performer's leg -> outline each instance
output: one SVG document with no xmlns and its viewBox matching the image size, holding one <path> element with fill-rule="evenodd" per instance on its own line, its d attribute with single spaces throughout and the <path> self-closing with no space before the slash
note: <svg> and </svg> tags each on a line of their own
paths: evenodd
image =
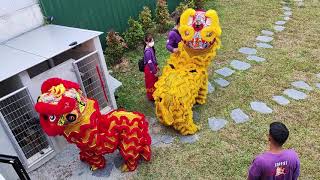
<svg viewBox="0 0 320 180">
<path fill-rule="evenodd" d="M 196 102 L 199 104 L 204 104 L 206 102 L 208 91 L 208 78 L 204 78 L 203 82 L 204 83 L 200 84 L 200 88 L 198 94 L 198 96 L 196 98 Z"/>
<path fill-rule="evenodd" d="M 92 167 L 89 169 L 94 170 L 95 170 L 99 169 L 104 168 L 106 162 L 105 159 L 102 155 L 98 155 L 96 154 L 92 151 L 80 151 L 80 160 L 83 161 L 84 161 L 90 165 Z"/>
<path fill-rule="evenodd" d="M 127 152 L 126 152 L 121 148 L 119 148 L 120 153 L 123 157 L 125 160 L 125 161 L 121 168 L 121 171 L 125 172 L 129 171 L 133 171 L 137 168 L 138 164 L 138 162 L 140 155 L 139 156 L 138 152 L 131 150 Z"/>
</svg>

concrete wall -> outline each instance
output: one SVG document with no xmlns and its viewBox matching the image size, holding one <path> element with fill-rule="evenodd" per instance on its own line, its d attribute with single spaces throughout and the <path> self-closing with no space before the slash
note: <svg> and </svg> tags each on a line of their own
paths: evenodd
<svg viewBox="0 0 320 180">
<path fill-rule="evenodd" d="M 18 76 L 14 76 L 12 77 L 11 77 L 1 82 L 0 83 L 0 98 L 13 92 L 23 87 L 23 86 Z"/>
<path fill-rule="evenodd" d="M 39 5 L 37 0 L 1 0 L 0 3 L 0 43 L 19 35 L 23 33 L 31 30 L 42 25 L 44 23 L 44 19 Z"/>
<path fill-rule="evenodd" d="M 4 129 L 1 123 L 0 124 L 0 146 L 1 144 L 0 150 L 0 154 L 18 156 L 9 138 L 6 134 Z M 6 179 L 18 179 L 15 177 L 18 177 L 15 172 L 11 165 L 9 164 L 0 163 L 0 174 Z"/>
</svg>

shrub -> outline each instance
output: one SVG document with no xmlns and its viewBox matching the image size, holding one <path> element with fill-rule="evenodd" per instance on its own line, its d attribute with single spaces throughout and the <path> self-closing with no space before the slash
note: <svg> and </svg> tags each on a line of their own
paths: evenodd
<svg viewBox="0 0 320 180">
<path fill-rule="evenodd" d="M 134 49 L 136 48 L 139 43 L 140 45 L 142 41 L 143 43 L 144 33 L 143 28 L 141 24 L 137 21 L 133 19 L 130 17 L 128 21 L 129 28 L 128 28 L 126 32 L 124 32 L 124 38 L 126 42 L 128 45 L 129 49 Z"/>
<path fill-rule="evenodd" d="M 205 8 L 204 5 L 205 7 L 205 2 L 209 0 L 193 0 L 194 2 L 194 9 L 204 9 Z"/>
<path fill-rule="evenodd" d="M 186 9 L 191 8 L 198 10 L 196 9 L 202 9 L 206 8 L 203 6 L 205 6 L 205 2 L 210 1 L 208 0 L 183 0 L 176 8 L 174 12 L 173 12 L 171 16 L 173 17 L 177 17 L 181 15 Z"/>
<path fill-rule="evenodd" d="M 173 12 L 172 11 L 171 17 L 175 19 L 176 18 L 180 16 L 186 9 L 190 8 L 197 9 L 196 6 L 196 5 L 198 2 L 198 0 L 182 0 L 180 3 Z"/>
<path fill-rule="evenodd" d="M 139 17 L 139 21 L 141 24 L 144 32 L 147 33 L 153 33 L 154 31 L 155 26 L 155 22 L 152 19 L 152 14 L 150 9 L 146 6 L 144 6 L 142 11 L 140 12 Z"/>
<path fill-rule="evenodd" d="M 107 34 L 106 39 L 106 47 L 105 52 L 107 59 L 107 64 L 110 65 L 114 65 L 120 63 L 124 53 L 125 48 L 127 48 L 127 46 L 123 39 L 118 33 L 113 31 L 109 31 Z"/>
<path fill-rule="evenodd" d="M 157 27 L 160 33 L 166 32 L 169 29 L 173 27 L 170 27 L 170 16 L 167 3 L 166 0 L 157 0 L 156 11 L 156 19 Z"/>
</svg>

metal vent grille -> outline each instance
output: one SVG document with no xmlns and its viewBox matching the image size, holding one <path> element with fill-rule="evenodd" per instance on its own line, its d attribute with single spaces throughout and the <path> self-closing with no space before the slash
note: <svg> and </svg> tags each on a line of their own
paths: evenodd
<svg viewBox="0 0 320 180">
<path fill-rule="evenodd" d="M 0 111 L 4 119 L 12 134 L 17 142 L 26 158 L 27 160 L 38 153 L 43 154 L 42 150 L 48 148 L 49 144 L 40 126 L 38 117 L 34 110 L 32 101 L 26 88 L 23 88 L 5 97 L 0 99 Z"/>
<path fill-rule="evenodd" d="M 101 69 L 98 52 L 96 51 L 92 53 L 91 53 L 84 57 L 74 62 L 74 68 L 76 69 L 78 77 L 80 80 L 82 88 L 87 97 L 97 100 L 101 109 L 106 108 L 109 104 L 109 100 L 107 89 L 107 84 L 105 78 Z"/>
</svg>

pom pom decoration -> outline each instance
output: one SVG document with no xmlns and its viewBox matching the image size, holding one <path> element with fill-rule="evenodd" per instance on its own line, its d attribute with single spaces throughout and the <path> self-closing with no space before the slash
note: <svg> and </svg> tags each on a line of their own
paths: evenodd
<svg viewBox="0 0 320 180">
<path fill-rule="evenodd" d="M 63 135 L 69 143 L 75 143 L 80 150 L 80 160 L 87 162 L 91 167 L 91 171 L 105 167 L 105 160 L 103 155 L 107 153 L 111 153 L 118 149 L 125 161 L 122 167 L 122 171 L 133 171 L 137 168 L 140 157 L 149 162 L 151 158 L 151 139 L 148 130 L 148 124 L 143 114 L 136 112 L 127 112 L 123 110 L 115 110 L 105 115 L 101 115 L 97 101 L 84 97 L 80 89 L 78 84 L 57 78 L 51 78 L 44 82 L 41 89 L 42 93 L 39 97 L 35 107 L 40 116 L 40 123 L 45 133 L 51 136 Z"/>
<path fill-rule="evenodd" d="M 193 121 L 193 113 L 192 108 L 195 103 L 204 104 L 206 101 L 208 90 L 208 68 L 212 60 L 216 56 L 216 51 L 220 46 L 220 40 L 221 30 L 217 13 L 213 9 L 206 12 L 202 11 L 196 11 L 192 9 L 188 9 L 181 15 L 179 31 L 182 37 L 182 40 L 179 44 L 178 49 L 179 49 L 178 53 L 171 54 L 166 66 L 164 67 L 162 75 L 156 84 L 155 83 L 156 90 L 153 95 L 156 107 L 156 114 L 160 122 L 167 126 L 172 126 L 183 135 L 195 134 L 199 128 Z"/>
</svg>

